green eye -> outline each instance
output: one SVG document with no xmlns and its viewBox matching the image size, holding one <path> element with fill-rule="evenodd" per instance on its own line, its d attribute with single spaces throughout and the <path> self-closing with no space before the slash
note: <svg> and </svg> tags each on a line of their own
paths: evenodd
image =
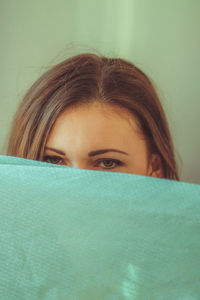
<svg viewBox="0 0 200 300">
<path fill-rule="evenodd" d="M 102 162 L 104 165 L 103 169 L 104 168 L 109 169 L 112 169 L 116 167 L 116 166 L 120 166 L 124 164 L 121 162 L 122 161 L 111 159 L 104 159 L 96 162 L 98 163 L 99 161 L 100 165 Z"/>
<path fill-rule="evenodd" d="M 43 162 L 44 161 L 49 163 L 58 164 L 62 162 L 62 158 L 55 156 L 46 156 L 43 158 Z"/>
</svg>

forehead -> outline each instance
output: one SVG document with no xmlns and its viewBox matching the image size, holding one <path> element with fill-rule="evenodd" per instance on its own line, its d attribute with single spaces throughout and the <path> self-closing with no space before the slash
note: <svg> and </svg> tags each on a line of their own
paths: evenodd
<svg viewBox="0 0 200 300">
<path fill-rule="evenodd" d="M 109 132 L 112 128 L 116 130 L 118 127 L 118 130 L 122 129 L 130 130 L 139 136 L 141 136 L 141 131 L 139 127 L 139 122 L 137 118 L 128 109 L 114 105 L 97 102 L 67 108 L 57 119 L 54 127 L 58 127 L 62 125 L 71 126 L 75 125 L 77 127 L 79 123 L 83 129 L 84 125 L 86 129 L 87 126 L 92 126 L 91 129 L 92 131 L 93 126 L 100 129 L 106 128 Z"/>
</svg>

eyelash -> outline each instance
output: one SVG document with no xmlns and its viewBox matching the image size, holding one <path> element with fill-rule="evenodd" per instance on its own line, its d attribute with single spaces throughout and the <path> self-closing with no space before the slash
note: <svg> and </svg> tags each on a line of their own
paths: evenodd
<svg viewBox="0 0 200 300">
<path fill-rule="evenodd" d="M 97 160 L 96 163 L 104 162 L 107 161 L 111 161 L 117 165 L 115 166 L 121 166 L 125 164 L 121 162 L 121 161 L 113 159 L 108 158 L 104 158 L 104 159 Z M 52 163 L 51 159 L 52 160 L 53 159 L 57 159 L 62 160 L 62 158 L 57 156 L 44 156 L 43 161 L 50 160 L 50 163 Z M 109 168 L 109 167 L 105 169 L 112 169 L 115 167 Z M 54 163 L 57 164 L 59 163 Z"/>
</svg>

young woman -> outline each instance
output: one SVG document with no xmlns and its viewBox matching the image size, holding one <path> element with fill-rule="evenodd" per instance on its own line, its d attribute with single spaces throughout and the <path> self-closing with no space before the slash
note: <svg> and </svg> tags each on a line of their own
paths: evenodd
<svg viewBox="0 0 200 300">
<path fill-rule="evenodd" d="M 129 173 L 179 180 L 179 176 L 175 159 L 173 144 L 166 118 L 157 94 L 149 78 L 139 69 L 130 62 L 120 59 L 102 57 L 94 54 L 81 54 L 70 58 L 56 65 L 42 75 L 27 92 L 15 115 L 11 129 L 8 144 L 7 155 L 55 163 L 78 168 Z"/>
</svg>

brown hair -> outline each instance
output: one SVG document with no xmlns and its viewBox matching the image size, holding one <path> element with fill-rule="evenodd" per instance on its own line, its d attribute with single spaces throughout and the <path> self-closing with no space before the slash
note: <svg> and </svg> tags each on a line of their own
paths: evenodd
<svg viewBox="0 0 200 300">
<path fill-rule="evenodd" d="M 36 160 L 42 160 L 45 146 L 50 131 L 58 116 L 68 107 L 96 101 L 116 105 L 129 110 L 138 121 L 138 125 L 143 135 L 146 140 L 149 154 L 155 153 L 159 154 L 162 162 L 164 177 L 170 179 L 179 180 L 177 168 L 174 153 L 173 144 L 165 114 L 153 85 L 147 76 L 138 68 L 130 62 L 117 58 L 109 58 L 92 54 L 80 54 L 65 60 L 54 66 L 40 77 L 31 87 L 25 95 L 14 117 L 10 133 L 7 150 L 7 155 L 21 157 Z"/>
</svg>

